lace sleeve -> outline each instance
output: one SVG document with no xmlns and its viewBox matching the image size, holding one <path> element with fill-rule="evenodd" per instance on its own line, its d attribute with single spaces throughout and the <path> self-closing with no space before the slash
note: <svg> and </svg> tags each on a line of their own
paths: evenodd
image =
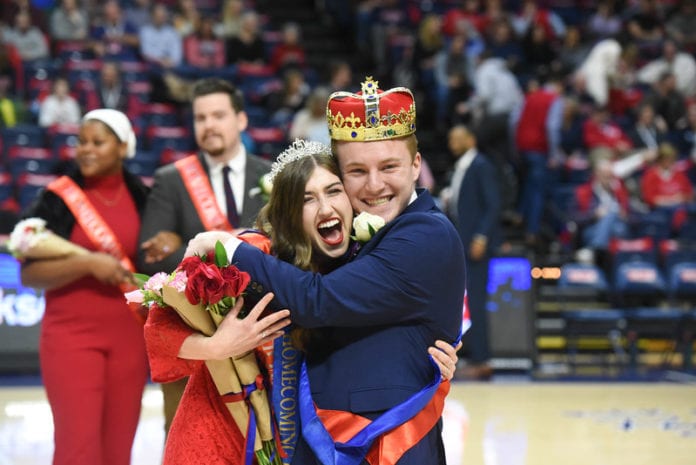
<svg viewBox="0 0 696 465">
<path fill-rule="evenodd" d="M 173 310 L 155 305 L 149 310 L 147 321 L 144 327 L 144 333 L 152 380 L 156 382 L 170 382 L 190 375 L 202 361 L 179 359 L 178 354 L 184 340 L 195 331 L 185 324 Z"/>
</svg>

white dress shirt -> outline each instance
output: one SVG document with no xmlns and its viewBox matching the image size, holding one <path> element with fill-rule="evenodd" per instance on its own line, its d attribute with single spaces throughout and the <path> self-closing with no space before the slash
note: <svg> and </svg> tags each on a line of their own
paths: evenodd
<svg viewBox="0 0 696 465">
<path fill-rule="evenodd" d="M 452 177 L 450 185 L 450 197 L 447 210 L 451 218 L 456 220 L 458 217 L 457 211 L 458 205 L 459 192 L 461 188 L 461 184 L 468 169 L 477 154 L 476 148 L 471 148 L 460 157 L 455 164 L 455 168 Z"/>
<path fill-rule="evenodd" d="M 240 144 L 239 153 L 230 161 L 226 165 L 231 168 L 229 175 L 230 182 L 234 196 L 238 215 L 243 212 L 245 194 L 244 190 L 245 184 L 245 172 L 247 156 L 244 146 Z M 212 188 L 221 211 L 227 215 L 227 208 L 224 188 L 222 171 L 225 164 L 219 162 L 207 154 L 204 154 L 210 170 L 210 178 Z"/>
</svg>

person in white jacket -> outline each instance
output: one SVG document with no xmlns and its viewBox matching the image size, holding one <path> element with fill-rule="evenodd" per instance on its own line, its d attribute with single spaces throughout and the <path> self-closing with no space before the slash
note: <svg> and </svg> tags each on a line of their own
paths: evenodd
<svg viewBox="0 0 696 465">
<path fill-rule="evenodd" d="M 660 57 L 647 63 L 638 71 L 637 78 L 639 82 L 650 84 L 654 84 L 665 72 L 669 72 L 675 76 L 677 90 L 681 92 L 685 97 L 691 97 L 696 95 L 696 61 L 692 55 L 679 50 L 675 42 L 671 40 L 666 40 L 663 45 L 663 52 Z"/>
<path fill-rule="evenodd" d="M 52 93 L 46 97 L 40 104 L 38 117 L 39 126 L 48 127 L 57 124 L 79 124 L 81 117 L 81 110 L 78 101 L 70 95 L 70 91 L 68 81 L 62 77 L 58 77 L 54 80 Z"/>
<path fill-rule="evenodd" d="M 608 102 L 609 98 L 610 80 L 617 73 L 622 52 L 622 48 L 618 41 L 614 39 L 605 39 L 597 43 L 591 50 L 585 60 L 575 72 L 575 78 L 593 99 L 598 106 L 605 106 Z"/>
</svg>

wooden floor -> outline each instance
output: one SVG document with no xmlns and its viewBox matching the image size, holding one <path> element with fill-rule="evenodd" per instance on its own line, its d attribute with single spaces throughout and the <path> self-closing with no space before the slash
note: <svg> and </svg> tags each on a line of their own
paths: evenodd
<svg viewBox="0 0 696 465">
<path fill-rule="evenodd" d="M 523 380 L 495 380 L 490 383 L 455 382 L 446 404 L 444 433 L 449 465 L 656 465 L 694 465 L 696 461 L 696 384 L 692 382 L 638 383 L 579 383 L 531 382 Z M 52 445 L 51 415 L 41 386 L 27 387 L 0 387 L 0 465 L 42 465 L 51 463 Z M 160 460 L 163 441 L 160 392 L 158 386 L 148 386 L 143 399 L 143 411 L 133 451 L 133 465 L 157 465 Z"/>
</svg>

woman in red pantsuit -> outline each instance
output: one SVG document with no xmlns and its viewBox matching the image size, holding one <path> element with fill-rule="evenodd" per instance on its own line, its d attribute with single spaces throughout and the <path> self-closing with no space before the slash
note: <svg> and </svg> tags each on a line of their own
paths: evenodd
<svg viewBox="0 0 696 465">
<path fill-rule="evenodd" d="M 126 304 L 123 294 L 124 286 L 132 280 L 132 263 L 136 254 L 140 217 L 149 190 L 139 179 L 124 169 L 123 160 L 135 154 L 135 137 L 130 123 L 124 114 L 116 110 L 98 109 L 85 115 L 81 124 L 76 160 L 79 170 L 50 184 L 23 216 L 42 218 L 50 230 L 87 250 L 87 254 L 47 259 L 25 261 L 20 269 L 24 285 L 46 289 L 46 308 L 40 336 L 41 373 L 53 415 L 55 434 L 54 465 L 126 465 L 130 463 L 132 445 L 140 415 L 141 399 L 148 373 L 142 326 Z"/>
</svg>

